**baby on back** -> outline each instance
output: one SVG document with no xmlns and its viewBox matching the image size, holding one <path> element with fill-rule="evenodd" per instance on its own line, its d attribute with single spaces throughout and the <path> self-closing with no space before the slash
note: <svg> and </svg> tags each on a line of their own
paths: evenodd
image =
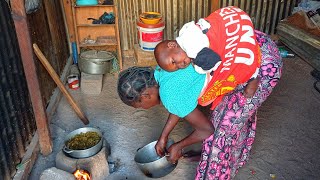
<svg viewBox="0 0 320 180">
<path fill-rule="evenodd" d="M 163 41 L 157 45 L 154 52 L 157 63 L 163 69 L 167 71 L 175 71 L 179 69 L 186 68 L 191 62 L 197 72 L 203 74 L 211 74 L 213 81 L 222 81 L 232 76 L 235 77 L 235 84 L 248 83 L 244 91 L 244 96 L 249 98 L 253 96 L 258 86 L 259 79 L 257 77 L 260 66 L 260 48 L 255 37 L 253 26 L 249 16 L 239 8 L 231 6 L 217 10 L 206 18 L 200 19 L 197 23 L 191 22 L 185 24 L 179 32 L 179 36 L 174 40 L 167 40 Z"/>
</svg>

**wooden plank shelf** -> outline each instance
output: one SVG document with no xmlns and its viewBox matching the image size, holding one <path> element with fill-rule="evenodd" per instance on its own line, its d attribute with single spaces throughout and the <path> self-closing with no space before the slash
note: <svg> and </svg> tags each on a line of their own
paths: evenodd
<svg viewBox="0 0 320 180">
<path fill-rule="evenodd" d="M 118 20 L 117 7 L 116 5 L 99 5 L 81 6 L 77 6 L 73 1 L 72 8 L 72 13 L 75 32 L 76 41 L 79 54 L 83 50 L 93 49 L 100 50 L 104 50 L 108 51 L 109 50 L 116 51 L 117 57 L 119 64 L 121 70 L 122 68 L 122 58 L 120 40 L 118 24 Z M 92 24 L 92 20 L 88 20 L 88 18 L 100 19 L 98 18 L 106 12 L 109 13 L 113 13 L 115 17 L 115 24 Z"/>
<path fill-rule="evenodd" d="M 83 8 L 88 7 L 114 7 L 114 5 L 86 5 L 80 6 L 76 5 L 73 7 L 78 8 L 82 8 L 85 7 Z"/>
<path fill-rule="evenodd" d="M 314 35 L 296 26 L 284 21 L 283 21 L 278 24 L 277 29 L 277 34 L 278 34 L 281 41 L 282 42 L 294 52 L 298 55 L 315 69 L 320 70 L 320 37 Z"/>
<path fill-rule="evenodd" d="M 80 27 L 106 27 L 111 26 L 112 27 L 116 25 L 114 24 L 78 24 L 75 26 Z"/>
<path fill-rule="evenodd" d="M 105 46 L 115 46 L 118 44 L 115 42 L 113 43 L 95 43 L 89 44 L 91 43 L 85 44 L 79 44 L 80 47 L 90 47 Z"/>
</svg>

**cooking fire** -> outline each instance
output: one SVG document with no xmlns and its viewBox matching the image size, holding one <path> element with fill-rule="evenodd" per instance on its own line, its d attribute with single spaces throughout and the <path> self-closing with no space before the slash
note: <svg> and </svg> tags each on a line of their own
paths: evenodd
<svg viewBox="0 0 320 180">
<path fill-rule="evenodd" d="M 76 170 L 74 173 L 73 173 L 76 179 L 77 180 L 91 180 L 90 173 L 88 171 L 81 169 Z"/>
</svg>

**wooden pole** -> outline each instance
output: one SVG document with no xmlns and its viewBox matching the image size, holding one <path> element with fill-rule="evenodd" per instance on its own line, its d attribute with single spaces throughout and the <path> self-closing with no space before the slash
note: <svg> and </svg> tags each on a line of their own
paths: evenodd
<svg viewBox="0 0 320 180">
<path fill-rule="evenodd" d="M 34 57 L 31 44 L 31 39 L 29 30 L 28 26 L 27 17 L 25 10 L 25 5 L 23 0 L 11 0 L 10 3 L 11 3 L 12 15 L 14 22 L 22 60 L 23 65 L 28 87 L 36 122 L 38 135 L 39 135 L 39 142 L 41 153 L 45 156 L 49 155 L 52 151 L 52 141 L 50 135 L 50 131 L 48 119 L 47 119 L 45 107 L 43 101 L 38 78 L 34 61 Z"/>
<path fill-rule="evenodd" d="M 75 29 L 73 19 L 72 4 L 71 0 L 60 0 L 60 3 L 62 7 L 62 12 L 64 17 L 65 23 L 66 28 L 67 32 L 68 39 L 70 52 L 72 52 L 71 43 L 76 41 L 75 33 Z"/>
<path fill-rule="evenodd" d="M 88 124 L 89 124 L 89 120 L 87 119 L 85 115 L 81 110 L 72 97 L 61 81 L 59 77 L 50 64 L 39 48 L 36 44 L 33 44 L 33 48 L 38 58 L 45 68 L 57 85 L 58 87 L 67 99 L 70 104 L 75 111 L 78 116 L 85 125 Z"/>
<path fill-rule="evenodd" d="M 116 5 L 114 5 L 114 13 L 116 17 L 115 24 L 115 28 L 117 43 L 117 52 L 118 56 L 117 58 L 119 62 L 119 66 L 120 70 L 121 71 L 123 67 L 122 56 L 121 46 L 120 41 L 119 26 L 118 28 L 119 24 L 118 25 L 119 21 L 118 19 L 119 17 L 117 8 L 119 7 Z"/>
<path fill-rule="evenodd" d="M 73 18 L 72 8 L 72 4 L 71 0 L 60 0 L 62 7 L 66 23 L 66 28 L 68 32 L 70 42 L 75 42 L 75 32 Z"/>
</svg>

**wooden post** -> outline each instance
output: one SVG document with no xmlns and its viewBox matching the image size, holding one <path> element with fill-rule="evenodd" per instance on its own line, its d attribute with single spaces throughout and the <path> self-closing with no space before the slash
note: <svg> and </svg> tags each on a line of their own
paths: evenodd
<svg viewBox="0 0 320 180">
<path fill-rule="evenodd" d="M 72 7 L 71 9 L 73 21 L 72 20 L 73 24 L 73 27 L 75 35 L 74 38 L 75 42 L 77 45 L 77 51 L 79 55 L 80 51 L 80 47 L 79 46 L 80 42 L 78 32 L 79 34 L 79 32 L 76 25 L 77 24 L 76 21 L 77 23 L 76 18 L 75 9 L 74 5 L 75 7 L 75 2 L 71 2 L 71 7 Z"/>
<path fill-rule="evenodd" d="M 114 13 L 116 17 L 115 24 L 116 37 L 117 41 L 117 52 L 118 56 L 117 58 L 119 62 L 119 66 L 120 70 L 121 71 L 123 67 L 122 56 L 121 46 L 120 41 L 119 26 L 118 28 L 119 24 L 118 24 L 119 22 L 118 17 L 119 19 L 118 10 L 117 8 L 119 7 L 116 5 L 114 5 Z"/>
<path fill-rule="evenodd" d="M 70 52 L 72 52 L 71 43 L 76 41 L 75 33 L 75 29 L 73 19 L 72 7 L 72 3 L 71 0 L 60 0 L 60 3 L 62 7 L 62 11 L 64 18 L 67 31 L 68 39 L 69 44 Z"/>
<path fill-rule="evenodd" d="M 28 86 L 30 97 L 32 104 L 36 122 L 38 135 L 39 135 L 39 142 L 41 153 L 45 156 L 49 155 L 52 151 L 52 141 L 50 135 L 50 130 L 45 108 L 40 90 L 40 87 L 35 65 L 31 40 L 29 29 L 28 27 L 27 16 L 25 11 L 24 0 L 11 0 L 12 17 L 14 21 L 18 42 L 25 74 Z"/>
<path fill-rule="evenodd" d="M 219 9 L 220 7 L 220 0 L 211 0 L 211 13 Z"/>
</svg>

